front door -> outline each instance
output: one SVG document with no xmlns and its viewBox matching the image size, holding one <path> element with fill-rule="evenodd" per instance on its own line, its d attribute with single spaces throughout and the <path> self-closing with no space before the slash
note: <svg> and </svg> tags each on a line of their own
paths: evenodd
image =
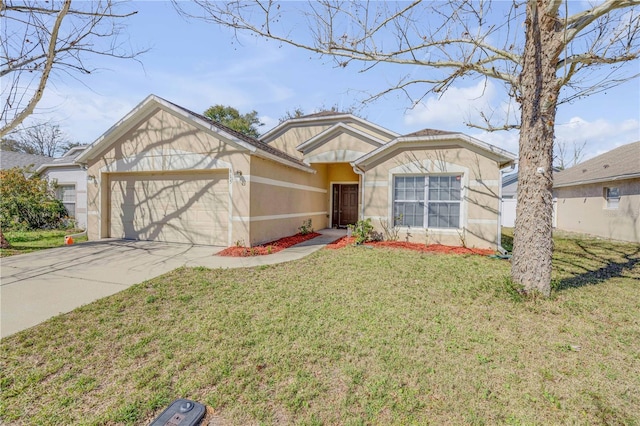
<svg viewBox="0 0 640 426">
<path fill-rule="evenodd" d="M 333 204 L 332 227 L 345 227 L 350 224 L 355 224 L 358 219 L 358 184 L 333 184 Z"/>
</svg>

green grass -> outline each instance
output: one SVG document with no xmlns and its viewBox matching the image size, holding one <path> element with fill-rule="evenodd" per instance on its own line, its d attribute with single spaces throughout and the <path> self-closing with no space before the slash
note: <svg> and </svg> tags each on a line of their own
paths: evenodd
<svg viewBox="0 0 640 426">
<path fill-rule="evenodd" d="M 550 299 L 524 299 L 509 282 L 509 262 L 477 256 L 438 255 L 360 247 L 321 251 L 297 262 L 239 270 L 178 269 L 3 340 L 0 366 L 1 407 L 0 424 L 146 424 L 172 400 L 181 396 L 207 403 L 230 424 L 399 424 L 640 424 L 640 255 L 638 245 L 560 238 L 556 240 L 554 291 Z"/>
<path fill-rule="evenodd" d="M 83 232 L 79 230 L 67 229 L 65 230 L 47 230 L 25 231 L 5 231 L 4 236 L 10 244 L 12 248 L 4 249 L 0 249 L 0 257 L 4 257 L 27 253 L 39 250 L 62 246 L 64 245 L 64 236 L 76 233 Z M 76 242 L 86 242 L 88 237 L 84 236 L 73 240 Z"/>
</svg>

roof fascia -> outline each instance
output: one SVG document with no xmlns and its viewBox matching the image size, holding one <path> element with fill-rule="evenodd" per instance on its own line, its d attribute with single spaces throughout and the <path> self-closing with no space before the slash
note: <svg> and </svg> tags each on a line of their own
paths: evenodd
<svg viewBox="0 0 640 426">
<path fill-rule="evenodd" d="M 260 139 L 268 143 L 268 141 L 274 139 L 284 130 L 292 125 L 303 124 L 308 124 L 338 121 L 354 121 L 359 123 L 366 127 L 373 129 L 380 133 L 386 134 L 391 138 L 397 138 L 399 134 L 369 121 L 363 119 L 352 114 L 336 114 L 338 115 L 314 117 L 298 118 L 290 119 L 281 123 L 261 136 Z"/>
<path fill-rule="evenodd" d="M 584 185 L 589 184 L 609 182 L 629 179 L 640 178 L 640 172 L 628 174 L 611 176 L 607 177 L 590 179 L 583 180 L 564 183 L 558 184 L 554 184 L 552 188 L 560 188 L 567 187 Z"/>
<path fill-rule="evenodd" d="M 154 95 L 149 95 L 141 102 L 122 118 L 112 126 L 87 147 L 87 149 L 76 158 L 76 162 L 84 163 L 93 158 L 93 155 L 103 150 L 116 140 L 118 136 L 126 132 L 125 127 L 130 128 L 132 123 L 130 122 L 137 116 L 142 115 L 151 110 L 152 105 L 151 104 L 155 97 Z"/>
<path fill-rule="evenodd" d="M 419 137 L 399 137 L 355 161 L 354 164 L 361 168 L 374 163 L 377 159 L 388 155 L 388 152 L 398 149 L 403 146 L 415 149 L 423 146 L 428 148 L 434 142 L 444 143 L 451 146 L 458 145 L 469 145 L 473 147 L 478 148 L 485 153 L 485 156 L 492 159 L 498 163 L 501 168 L 514 163 L 516 159 L 515 155 L 507 151 L 461 133 L 454 133 L 447 135 L 421 136 Z M 422 145 L 418 144 L 422 141 Z"/>
<path fill-rule="evenodd" d="M 68 162 L 66 163 L 53 163 L 43 164 L 38 167 L 35 171 L 35 173 L 40 174 L 47 169 L 54 168 L 75 168 L 82 169 L 81 165 L 75 162 Z"/>
<path fill-rule="evenodd" d="M 256 151 L 258 148 L 243 141 L 194 115 L 154 95 L 150 95 L 109 129 L 95 141 L 82 153 L 76 159 L 76 163 L 81 163 L 86 162 L 91 159 L 98 153 L 103 151 L 114 143 L 122 135 L 132 128 L 143 117 L 158 107 L 163 110 L 180 117 L 186 118 L 189 122 L 206 131 L 212 133 L 222 136 L 234 145 L 245 149 L 252 153 Z"/>
<path fill-rule="evenodd" d="M 299 151 L 303 152 L 307 149 L 312 149 L 319 145 L 321 145 L 323 141 L 330 139 L 334 134 L 343 133 L 347 133 L 365 139 L 373 145 L 380 147 L 386 143 L 382 140 L 350 126 L 342 122 L 340 122 L 299 145 L 295 148 Z"/>
<path fill-rule="evenodd" d="M 246 142 L 219 128 L 212 123 L 195 116 L 188 111 L 181 108 L 161 98 L 154 95 L 150 95 L 145 99 L 101 136 L 82 153 L 75 160 L 76 163 L 85 163 L 92 158 L 96 154 L 103 151 L 116 141 L 122 135 L 135 125 L 138 121 L 156 108 L 159 108 L 178 117 L 182 117 L 194 125 L 210 134 L 218 135 L 222 137 L 232 145 L 245 149 L 251 154 L 311 173 L 316 173 L 313 169 L 277 156 L 271 154 L 262 150 L 257 147 Z"/>
</svg>

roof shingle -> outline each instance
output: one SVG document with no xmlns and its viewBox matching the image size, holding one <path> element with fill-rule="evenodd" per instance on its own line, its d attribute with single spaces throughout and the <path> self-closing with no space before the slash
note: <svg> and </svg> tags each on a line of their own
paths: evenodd
<svg viewBox="0 0 640 426">
<path fill-rule="evenodd" d="M 554 186 L 565 186 L 590 182 L 624 178 L 627 176 L 632 177 L 640 174 L 640 141 L 624 145 L 562 171 L 554 175 Z"/>
<path fill-rule="evenodd" d="M 54 158 L 45 156 L 35 155 L 18 152 L 8 151 L 1 150 L 0 153 L 0 169 L 4 170 L 16 167 L 22 167 L 33 166 L 34 172 L 40 165 L 51 162 L 55 159 Z"/>
<path fill-rule="evenodd" d="M 441 130 L 433 129 L 424 129 L 408 134 L 407 134 L 402 137 L 422 137 L 437 136 L 455 134 L 456 132 L 445 131 Z"/>
<path fill-rule="evenodd" d="M 269 145 L 264 142 L 249 136 L 230 128 L 203 115 L 190 110 L 165 99 L 162 99 L 166 102 L 201 120 L 207 121 L 219 129 L 236 137 L 241 140 L 254 146 L 259 149 L 275 156 L 308 168 L 309 166 L 301 161 Z"/>
</svg>

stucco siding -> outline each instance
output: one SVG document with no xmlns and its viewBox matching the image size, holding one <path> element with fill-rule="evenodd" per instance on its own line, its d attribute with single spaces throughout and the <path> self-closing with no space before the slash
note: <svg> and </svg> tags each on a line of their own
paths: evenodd
<svg viewBox="0 0 640 426">
<path fill-rule="evenodd" d="M 273 240 L 283 236 L 295 234 L 304 221 L 310 218 L 314 229 L 322 229 L 327 227 L 329 208 L 329 192 L 327 188 L 327 168 L 323 164 L 316 168 L 316 173 L 312 174 L 304 172 L 259 158 L 252 157 L 250 184 L 251 188 L 250 202 L 251 206 L 250 215 L 242 219 L 250 222 L 251 238 L 247 243 L 253 245 Z"/>
<path fill-rule="evenodd" d="M 554 195 L 557 200 L 557 229 L 590 234 L 618 240 L 640 243 L 640 179 L 632 179 L 584 185 L 554 188 Z M 617 209 L 608 209 L 604 193 L 604 187 L 617 187 L 620 191 L 620 201 Z"/>
<path fill-rule="evenodd" d="M 347 162 L 354 161 L 373 150 L 379 146 L 366 141 L 360 135 L 356 136 L 346 133 L 339 133 L 332 137 L 322 141 L 305 150 L 304 156 L 304 160 L 311 163 L 318 162 L 323 162 L 327 163 L 334 162 Z"/>
<path fill-rule="evenodd" d="M 328 178 L 329 182 L 358 182 L 359 178 L 357 174 L 353 171 L 353 167 L 347 163 L 336 163 L 334 164 L 327 164 L 327 168 Z"/>
<path fill-rule="evenodd" d="M 391 157 L 366 172 L 364 182 L 364 218 L 370 217 L 374 226 L 381 230 L 380 220 L 392 224 L 393 206 L 393 180 L 395 176 L 410 175 L 428 175 L 461 174 L 461 195 L 462 199 L 460 215 L 461 228 L 457 229 L 436 229 L 400 228 L 401 238 L 416 242 L 426 242 L 459 245 L 463 243 L 471 247 L 495 248 L 498 236 L 499 181 L 499 169 L 495 162 L 474 152 L 460 148 L 437 150 L 415 150 L 407 151 Z"/>
<path fill-rule="evenodd" d="M 232 176 L 239 171 L 246 173 L 250 170 L 250 156 L 246 151 L 187 122 L 164 110 L 156 110 L 127 131 L 99 155 L 89 162 L 87 174 L 92 181 L 88 185 L 87 191 L 88 203 L 88 234 L 90 239 L 110 237 L 113 230 L 110 226 L 110 193 L 109 176 L 114 173 L 165 173 L 203 171 L 225 172 Z M 230 199 L 228 203 L 229 209 L 228 217 L 249 215 L 249 190 L 234 178 L 226 179 Z M 226 240 L 249 239 L 248 227 L 230 225 Z M 220 243 L 218 238 L 216 244 Z"/>
<path fill-rule="evenodd" d="M 352 127 L 363 132 L 368 134 L 375 138 L 381 139 L 385 142 L 389 142 L 390 140 L 388 133 L 380 131 L 377 129 L 371 128 L 355 121 L 347 123 Z"/>
<path fill-rule="evenodd" d="M 332 124 L 315 125 L 303 125 L 299 124 L 287 129 L 276 137 L 268 142 L 268 144 L 296 158 L 302 158 L 302 154 L 296 149 L 297 146 L 320 133 L 332 126 Z"/>
</svg>

